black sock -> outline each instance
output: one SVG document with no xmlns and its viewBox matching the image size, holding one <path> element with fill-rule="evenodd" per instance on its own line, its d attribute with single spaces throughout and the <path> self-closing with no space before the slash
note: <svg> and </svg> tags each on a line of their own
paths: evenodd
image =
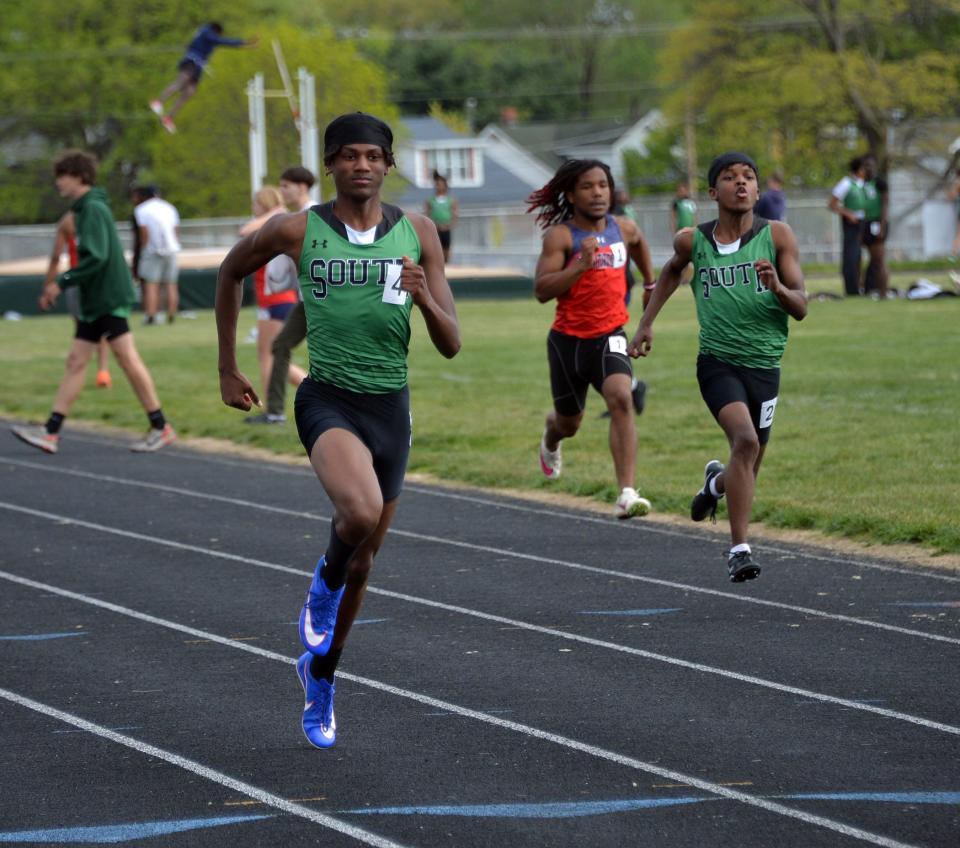
<svg viewBox="0 0 960 848">
<path fill-rule="evenodd" d="M 358 546 L 351 546 L 342 541 L 336 532 L 335 521 L 331 525 L 330 537 L 325 555 L 325 563 L 321 572 L 321 576 L 325 584 L 330 591 L 338 591 L 345 583 L 349 562 Z"/>
<path fill-rule="evenodd" d="M 151 427 L 158 430 L 162 430 L 165 426 L 165 418 L 160 408 L 156 410 L 147 413 Z"/>
<path fill-rule="evenodd" d="M 54 412 L 51 412 L 50 416 L 47 421 L 45 426 L 47 433 L 53 435 L 58 433 L 66 416 L 62 414 Z"/>
<path fill-rule="evenodd" d="M 334 674 L 343 649 L 331 649 L 325 657 L 313 656 L 311 661 L 310 670 L 311 675 L 315 680 L 324 679 L 333 685 L 334 679 Z"/>
</svg>

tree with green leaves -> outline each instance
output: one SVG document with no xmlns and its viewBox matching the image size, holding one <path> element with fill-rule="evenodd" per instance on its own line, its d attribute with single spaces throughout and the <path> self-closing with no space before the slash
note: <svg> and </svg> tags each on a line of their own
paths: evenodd
<svg viewBox="0 0 960 848">
<path fill-rule="evenodd" d="M 0 223 L 50 222 L 63 212 L 63 203 L 53 190 L 49 163 L 59 150 L 74 146 L 96 153 L 101 163 L 99 180 L 111 197 L 118 220 L 130 210 L 126 194 L 133 182 L 156 181 L 185 216 L 244 215 L 250 212 L 246 83 L 258 70 L 265 73 L 268 88 L 281 88 L 270 41 L 280 38 L 292 74 L 301 64 L 317 77 L 317 115 L 320 123 L 341 112 L 362 108 L 391 118 L 397 113 L 387 103 L 387 82 L 381 69 L 320 25 L 317 17 L 301 9 L 293 24 L 278 13 L 285 0 L 255 0 L 240 4 L 223 0 L 143 0 L 135 5 L 119 0 L 73 0 L 67 5 L 49 0 L 4 0 L 0 55 Z M 178 134 L 169 137 L 146 104 L 170 79 L 196 27 L 211 20 L 221 21 L 227 34 L 260 35 L 259 49 L 216 52 L 197 93 L 178 118 Z M 286 100 L 268 103 L 270 172 L 274 175 L 299 159 L 298 139 Z"/>
<path fill-rule="evenodd" d="M 700 139 L 710 138 L 710 150 L 702 149 L 700 165 L 719 149 L 743 148 L 755 154 L 762 168 L 775 166 L 811 185 L 823 185 L 840 175 L 852 152 L 870 150 L 886 168 L 888 132 L 896 122 L 916 122 L 956 114 L 960 65 L 960 4 L 955 0 L 927 0 L 923 3 L 887 0 L 707 0 L 697 5 L 689 25 L 668 38 L 661 55 L 662 80 L 672 91 L 663 104 L 681 139 L 683 122 L 692 116 Z"/>
<path fill-rule="evenodd" d="M 244 215 L 251 209 L 248 157 L 248 103 L 245 84 L 258 72 L 264 72 L 266 90 L 278 91 L 283 87 L 270 44 L 278 39 L 291 75 L 301 66 L 316 77 L 316 112 L 321 137 L 325 123 L 341 113 L 360 110 L 374 113 L 389 122 L 398 117 L 395 109 L 386 102 L 387 81 L 381 68 L 362 58 L 350 44 L 339 41 L 329 29 L 307 33 L 287 23 L 259 27 L 260 49 L 218 53 L 216 75 L 204 81 L 178 121 L 177 135 L 156 134 L 151 141 L 151 179 L 163 186 L 168 197 L 176 195 L 178 208 L 185 217 Z M 266 101 L 268 180 L 276 180 L 284 168 L 299 162 L 299 138 L 287 98 L 273 96 Z M 329 193 L 332 184 L 322 183 L 323 195 Z"/>
</svg>

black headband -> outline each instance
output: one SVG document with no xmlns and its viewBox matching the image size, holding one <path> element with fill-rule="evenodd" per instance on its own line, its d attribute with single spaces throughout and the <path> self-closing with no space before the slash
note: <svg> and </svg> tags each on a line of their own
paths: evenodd
<svg viewBox="0 0 960 848">
<path fill-rule="evenodd" d="M 361 112 L 357 112 L 338 116 L 327 127 L 324 134 L 324 156 L 335 155 L 340 148 L 348 144 L 370 144 L 379 146 L 389 153 L 392 152 L 393 135 L 388 125 L 374 116 Z"/>
<path fill-rule="evenodd" d="M 727 152 L 716 157 L 710 165 L 708 173 L 708 186 L 711 188 L 715 187 L 717 179 L 721 172 L 731 165 L 738 164 L 745 164 L 752 168 L 758 180 L 759 178 L 759 170 L 754 160 L 747 154 L 736 152 Z"/>
</svg>

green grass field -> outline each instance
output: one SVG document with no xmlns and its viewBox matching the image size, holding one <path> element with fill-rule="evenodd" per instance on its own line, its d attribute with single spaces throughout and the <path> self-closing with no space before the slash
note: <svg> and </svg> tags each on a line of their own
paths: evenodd
<svg viewBox="0 0 960 848">
<path fill-rule="evenodd" d="M 946 298 L 926 302 L 812 301 L 807 320 L 791 327 L 774 430 L 759 483 L 754 517 L 773 526 L 812 529 L 877 543 L 911 542 L 942 552 L 960 552 L 960 451 L 957 446 L 960 399 L 957 329 L 960 324 L 960 299 Z M 537 446 L 550 400 L 544 340 L 554 311 L 531 300 L 464 300 L 459 305 L 464 350 L 452 361 L 435 353 L 416 314 L 409 362 L 415 437 L 409 468 L 453 481 L 510 489 L 555 490 L 612 502 L 616 495 L 601 398 L 591 392 L 585 422 L 578 436 L 564 444 L 564 477 L 548 484 L 538 471 Z M 727 456 L 724 438 L 700 399 L 695 377 L 696 323 L 690 291 L 681 290 L 658 319 L 653 356 L 639 362 L 638 375 L 648 383 L 647 409 L 638 420 L 638 486 L 658 511 L 685 515 L 707 459 Z M 294 455 L 302 454 L 294 426 L 252 427 L 219 401 L 213 314 L 200 312 L 194 321 L 180 319 L 175 325 L 135 329 L 136 340 L 156 380 L 165 411 L 182 435 L 214 437 Z M 0 324 L 0 356 L 4 364 L 0 411 L 10 417 L 45 420 L 59 379 L 72 328 L 66 317 L 41 317 Z M 88 386 L 73 410 L 72 418 L 106 422 L 140 433 L 146 419 L 116 365 L 112 390 L 94 390 L 92 365 Z M 251 378 L 257 374 L 253 344 L 240 346 L 241 366 Z M 254 324 L 253 310 L 243 311 L 239 338 Z M 68 420 L 63 450 L 70 450 Z"/>
</svg>

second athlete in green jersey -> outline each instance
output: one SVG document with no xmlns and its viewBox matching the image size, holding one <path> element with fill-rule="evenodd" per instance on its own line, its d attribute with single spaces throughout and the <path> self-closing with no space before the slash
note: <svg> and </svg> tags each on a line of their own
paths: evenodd
<svg viewBox="0 0 960 848">
<path fill-rule="evenodd" d="M 788 331 L 788 317 L 779 301 L 759 279 L 754 264 L 758 259 L 767 259 L 776 265 L 776 253 L 769 221 L 755 217 L 752 228 L 734 245 L 718 245 L 712 236 L 716 221 L 703 224 L 694 231 L 693 252 L 694 274 L 692 282 L 700 327 L 700 351 L 732 364 L 753 368 L 778 368 L 786 344 Z"/>
</svg>

